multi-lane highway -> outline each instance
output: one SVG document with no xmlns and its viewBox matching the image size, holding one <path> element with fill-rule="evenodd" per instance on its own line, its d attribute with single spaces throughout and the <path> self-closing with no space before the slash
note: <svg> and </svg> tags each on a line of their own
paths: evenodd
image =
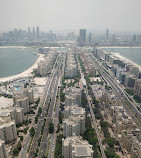
<svg viewBox="0 0 141 158">
<path fill-rule="evenodd" d="M 59 81 L 60 81 L 62 58 L 62 54 L 59 54 L 54 65 L 54 67 L 51 74 L 50 78 L 47 83 L 45 92 L 46 92 L 43 97 L 43 100 L 41 105 L 42 109 L 42 112 L 37 125 L 35 135 L 33 139 L 33 141 L 30 150 L 29 154 L 29 158 L 31 158 L 35 157 L 36 151 L 36 149 L 39 149 L 38 156 L 39 157 L 43 157 L 41 156 L 46 155 L 48 142 L 48 126 L 49 124 L 52 120 L 53 115 L 54 111 L 54 107 L 56 102 L 56 98 L 58 89 Z M 41 131 L 43 126 L 44 120 L 45 118 L 46 120 L 45 125 L 42 138 L 40 144 L 40 146 L 38 146 L 38 142 L 41 135 Z M 46 118 L 47 109 L 48 107 L 48 113 Z"/>
<path fill-rule="evenodd" d="M 91 55 L 94 60 L 94 62 L 98 70 L 104 79 L 111 87 L 116 95 L 121 102 L 122 100 L 123 105 L 127 112 L 132 118 L 137 125 L 139 129 L 140 128 L 141 130 L 141 121 L 140 123 L 141 118 L 141 114 L 137 108 L 136 105 L 133 104 L 128 97 L 122 88 L 113 77 L 110 72 L 106 70 L 106 69 L 98 60 L 91 52 Z"/>
</svg>

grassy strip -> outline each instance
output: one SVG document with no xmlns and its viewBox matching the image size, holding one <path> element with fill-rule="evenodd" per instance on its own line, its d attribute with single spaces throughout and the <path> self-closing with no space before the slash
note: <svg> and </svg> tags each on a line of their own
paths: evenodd
<svg viewBox="0 0 141 158">
<path fill-rule="evenodd" d="M 62 158 L 62 142 L 63 134 L 62 136 L 61 134 L 57 136 L 55 150 L 55 158 Z"/>
<path fill-rule="evenodd" d="M 50 142 L 48 142 L 47 151 L 46 156 L 48 156 L 50 144 Z"/>
</svg>

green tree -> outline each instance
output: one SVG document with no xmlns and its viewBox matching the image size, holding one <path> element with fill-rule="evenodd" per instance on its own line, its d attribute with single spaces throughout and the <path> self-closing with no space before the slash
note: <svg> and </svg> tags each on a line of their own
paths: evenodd
<svg viewBox="0 0 141 158">
<path fill-rule="evenodd" d="M 13 151 L 13 155 L 15 156 L 19 156 L 18 155 L 22 147 L 21 142 L 19 141 Z"/>
<path fill-rule="evenodd" d="M 20 136 L 20 141 L 23 141 L 23 136 Z"/>
<path fill-rule="evenodd" d="M 54 124 L 51 122 L 49 125 L 49 133 L 53 133 L 54 131 Z"/>
<path fill-rule="evenodd" d="M 113 147 L 114 146 L 116 142 L 115 138 L 109 137 L 107 140 L 107 145 L 108 143 L 109 147 Z"/>
<path fill-rule="evenodd" d="M 34 137 L 35 133 L 35 129 L 32 127 L 31 126 L 30 132 L 30 136 L 33 137 Z"/>
</svg>

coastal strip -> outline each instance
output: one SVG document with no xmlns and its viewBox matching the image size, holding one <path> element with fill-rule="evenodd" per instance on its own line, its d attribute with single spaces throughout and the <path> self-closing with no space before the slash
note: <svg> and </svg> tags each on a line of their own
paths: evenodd
<svg viewBox="0 0 141 158">
<path fill-rule="evenodd" d="M 130 64 L 136 66 L 141 72 L 141 66 L 136 63 L 133 61 L 121 55 L 119 52 L 111 51 L 104 50 L 104 48 L 141 48 L 140 46 L 128 47 L 130 46 L 124 47 L 117 47 L 119 46 L 115 47 L 116 46 L 112 47 L 98 47 L 101 49 L 107 52 L 109 52 L 114 56 L 125 62 L 126 64 Z"/>
</svg>

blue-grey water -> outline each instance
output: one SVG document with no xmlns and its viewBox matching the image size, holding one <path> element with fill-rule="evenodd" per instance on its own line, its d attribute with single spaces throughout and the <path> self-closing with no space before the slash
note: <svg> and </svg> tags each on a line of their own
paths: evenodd
<svg viewBox="0 0 141 158">
<path fill-rule="evenodd" d="M 132 49 L 132 47 L 130 48 L 126 47 L 128 48 L 121 48 L 123 47 L 119 48 L 117 48 L 111 47 L 113 48 L 108 47 L 110 48 L 104 48 L 104 50 L 107 50 L 109 52 L 113 52 L 120 53 L 120 55 L 128 59 L 129 59 L 135 63 L 141 66 L 141 48 L 137 48 L 133 47 Z"/>
<path fill-rule="evenodd" d="M 36 55 L 35 53 L 34 55 L 35 49 L 30 47 L 28 48 L 17 48 L 19 47 L 15 48 L 16 47 L 4 48 L 0 47 L 0 78 L 4 77 L 8 77 L 11 76 L 16 75 L 24 71 L 29 68 L 29 67 L 33 65 L 33 64 L 36 60 L 38 57 L 37 53 Z"/>
</svg>

